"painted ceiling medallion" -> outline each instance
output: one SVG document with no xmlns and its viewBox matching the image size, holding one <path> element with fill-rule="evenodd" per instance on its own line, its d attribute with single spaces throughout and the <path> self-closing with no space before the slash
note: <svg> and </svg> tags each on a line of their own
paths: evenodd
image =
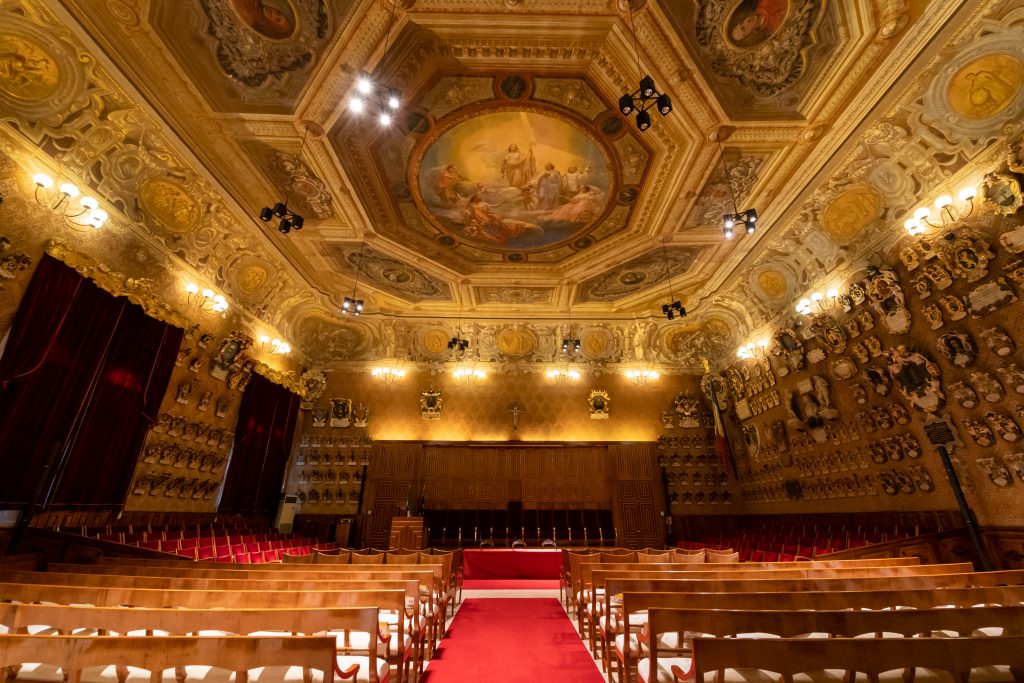
<svg viewBox="0 0 1024 683">
<path fill-rule="evenodd" d="M 440 230 L 475 247 L 493 251 L 531 252 L 544 250 L 575 240 L 590 230 L 606 215 L 615 197 L 618 183 L 610 151 L 593 136 L 569 117 L 535 108 L 505 106 L 495 109 L 457 115 L 437 126 L 437 134 L 425 139 L 413 155 L 409 181 L 415 203 L 426 218 Z"/>
<path fill-rule="evenodd" d="M 813 42 L 812 31 L 821 13 L 822 0 L 742 0 L 737 3 L 724 0 L 712 0 L 702 4 L 697 20 L 696 30 L 698 43 L 709 53 L 713 70 L 720 76 L 737 81 L 744 88 L 759 97 L 771 97 L 786 89 L 799 79 L 806 65 L 801 53 Z"/>
</svg>

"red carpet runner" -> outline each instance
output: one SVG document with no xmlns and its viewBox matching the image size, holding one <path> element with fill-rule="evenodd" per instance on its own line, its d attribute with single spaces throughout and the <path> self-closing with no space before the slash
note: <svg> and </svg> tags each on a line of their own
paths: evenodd
<svg viewBox="0 0 1024 683">
<path fill-rule="evenodd" d="M 421 681 L 425 683 L 462 683 L 486 681 L 490 683 L 536 683 L 556 680 L 562 683 L 602 683 L 604 678 L 556 598 L 466 598 Z"/>
</svg>

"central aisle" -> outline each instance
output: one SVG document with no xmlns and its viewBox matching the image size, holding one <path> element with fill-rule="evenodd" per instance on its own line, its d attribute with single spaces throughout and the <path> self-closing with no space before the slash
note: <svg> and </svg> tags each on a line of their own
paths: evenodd
<svg viewBox="0 0 1024 683">
<path fill-rule="evenodd" d="M 424 674 L 423 683 L 454 683 L 487 681 L 491 683 L 535 683 L 552 680 L 568 683 L 603 683 L 604 678 L 573 627 L 558 600 L 554 598 L 466 598 Z"/>
</svg>

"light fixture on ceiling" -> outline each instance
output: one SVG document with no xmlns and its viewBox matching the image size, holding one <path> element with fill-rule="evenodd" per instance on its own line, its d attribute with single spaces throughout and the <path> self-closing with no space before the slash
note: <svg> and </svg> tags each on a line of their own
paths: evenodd
<svg viewBox="0 0 1024 683">
<path fill-rule="evenodd" d="M 667 255 L 666 240 L 662 239 L 662 244 L 663 258 L 666 268 L 669 272 L 667 277 L 670 296 L 670 302 L 662 305 L 662 312 L 668 320 L 672 320 L 678 317 L 685 317 L 687 313 L 685 308 L 681 303 L 681 301 L 675 298 L 672 282 L 671 266 Z"/>
<path fill-rule="evenodd" d="M 566 337 L 562 338 L 561 343 L 561 349 L 562 353 L 570 356 L 580 352 L 581 348 L 581 343 L 579 339 L 573 336 L 571 316 L 571 301 L 567 310 Z M 571 282 L 570 287 L 571 290 Z"/>
<path fill-rule="evenodd" d="M 100 208 L 98 200 L 91 196 L 83 196 L 75 202 L 80 194 L 79 189 L 72 183 L 62 183 L 54 190 L 55 181 L 48 175 L 41 173 L 32 176 L 36 187 L 34 195 L 37 203 L 59 213 L 68 227 L 81 232 L 102 227 L 108 218 L 107 212 Z"/>
<path fill-rule="evenodd" d="M 293 230 L 298 231 L 302 229 L 304 225 L 304 218 L 300 215 L 288 208 L 289 197 L 286 195 L 283 202 L 277 202 L 271 207 L 263 207 L 260 212 L 259 216 L 262 221 L 269 222 L 275 218 L 280 219 L 278 226 L 278 231 L 285 235 L 289 234 Z M 297 157 L 301 161 L 302 156 L 309 130 L 307 126 L 302 139 Z"/>
<path fill-rule="evenodd" d="M 742 225 L 746 234 L 751 236 L 756 230 L 756 223 L 758 219 L 757 209 L 749 208 L 742 211 L 738 211 L 736 198 L 726 160 L 725 150 L 720 139 L 719 141 L 725 182 L 728 188 L 733 208 L 733 213 L 727 213 L 723 215 L 723 236 L 726 240 L 730 240 L 734 237 L 736 225 Z"/>
<path fill-rule="evenodd" d="M 462 355 L 469 349 L 470 345 L 469 340 L 462 337 L 461 319 L 462 307 L 460 302 L 458 322 L 455 335 L 448 341 L 447 349 L 456 351 L 457 354 Z"/>
<path fill-rule="evenodd" d="M 630 30 L 632 35 L 638 75 L 640 79 L 638 89 L 631 93 L 622 94 L 618 103 L 620 112 L 627 117 L 632 113 L 636 113 L 636 124 L 639 130 L 644 131 L 650 127 L 652 122 L 649 111 L 653 106 L 663 117 L 673 110 L 671 99 L 667 94 L 658 92 L 653 78 L 649 74 L 644 76 L 640 61 L 635 25 L 633 20 L 631 0 L 626 0 L 630 26 Z"/>
<path fill-rule="evenodd" d="M 395 365 L 386 365 L 375 367 L 370 371 L 373 378 L 385 386 L 389 387 L 404 379 L 407 373 L 404 369 Z"/>
<path fill-rule="evenodd" d="M 971 185 L 962 189 L 958 194 L 961 205 L 959 208 L 954 206 L 954 201 L 950 195 L 942 195 L 935 200 L 934 205 L 939 212 L 940 224 L 935 224 L 929 221 L 931 214 L 930 209 L 926 206 L 919 207 L 914 212 L 912 217 L 904 221 L 904 227 L 910 235 L 915 236 L 926 232 L 926 226 L 935 229 L 941 229 L 952 223 L 971 216 L 975 208 L 974 200 L 977 193 L 976 188 Z"/>
<path fill-rule="evenodd" d="M 361 72 L 357 78 L 355 84 L 355 91 L 350 97 L 348 103 L 349 111 L 356 116 L 368 115 L 377 121 L 380 126 L 387 127 L 393 123 L 401 104 L 401 94 L 399 90 L 375 81 L 371 74 L 367 72 Z M 390 35 L 393 25 L 397 0 L 393 0 L 390 4 L 390 14 L 386 32 L 383 52 L 379 63 L 383 63 L 388 51 Z"/>
<path fill-rule="evenodd" d="M 289 344 L 277 338 L 272 338 L 268 335 L 261 335 L 259 339 L 262 348 L 275 355 L 287 355 L 292 350 Z"/>
<path fill-rule="evenodd" d="M 221 314 L 230 307 L 223 295 L 217 294 L 209 288 L 201 288 L 194 283 L 187 283 L 185 289 L 188 296 L 187 301 L 198 310 L 208 315 L 214 315 Z"/>
<path fill-rule="evenodd" d="M 356 298 L 359 277 L 361 265 L 361 259 L 355 263 L 355 276 L 352 295 L 344 297 L 341 308 L 341 313 L 345 315 L 350 315 L 356 317 L 360 316 L 363 311 L 364 304 L 364 300 Z M 359 253 L 362 254 L 362 248 Z"/>
<path fill-rule="evenodd" d="M 632 369 L 625 372 L 625 375 L 629 381 L 639 386 L 643 386 L 656 381 L 659 379 L 660 375 L 657 371 L 650 369 Z"/>
</svg>

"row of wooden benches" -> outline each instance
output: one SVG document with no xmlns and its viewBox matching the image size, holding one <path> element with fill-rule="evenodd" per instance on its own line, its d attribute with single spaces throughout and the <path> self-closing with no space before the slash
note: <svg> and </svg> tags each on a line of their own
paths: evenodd
<svg viewBox="0 0 1024 683">
<path fill-rule="evenodd" d="M 692 653 L 683 632 L 719 636 L 759 633 L 785 638 L 810 633 L 850 636 L 883 632 L 910 634 L 950 631 L 963 635 L 986 625 L 1020 633 L 1024 595 L 1024 571 L 974 573 L 970 564 L 921 565 L 913 558 L 758 564 L 722 564 L 712 567 L 679 563 L 601 562 L 598 556 L 569 557 L 572 582 L 566 600 L 575 608 L 581 636 L 588 640 L 595 655 L 603 658 L 610 682 L 616 672 L 622 681 L 633 675 L 633 664 L 640 658 L 639 681 L 673 681 L 712 671 L 750 667 L 763 668 L 786 675 L 815 668 L 813 659 L 801 658 L 803 652 L 816 653 L 830 644 L 793 642 L 790 653 L 778 662 L 748 657 L 748 653 L 775 652 L 783 645 L 766 647 L 733 640 L 731 646 L 694 644 Z M 914 664 L 904 657 L 899 667 L 859 668 L 838 657 L 827 668 L 856 670 L 869 674 Z M 916 645 L 920 666 L 940 666 L 930 655 L 941 647 Z M 984 612 L 932 608 L 950 606 L 1005 605 L 1008 609 Z M 1019 659 L 1003 657 L 987 663 L 1019 667 Z M 659 644 L 676 656 L 659 663 Z M 895 607 L 911 607 L 920 613 L 895 611 Z M 949 647 L 971 648 L 970 640 Z M 729 653 L 742 653 L 745 658 L 728 659 Z M 876 641 L 861 645 L 873 652 Z M 1022 669 L 1009 670 L 1019 680 Z M 633 631 L 647 628 L 643 638 Z M 852 612 L 865 609 L 886 611 Z"/>
<path fill-rule="evenodd" d="M 365 628 L 367 616 L 356 608 L 380 609 L 385 631 L 379 633 L 386 663 L 389 655 L 400 681 L 421 670 L 443 630 L 445 612 L 452 595 L 449 570 L 439 556 L 436 564 L 374 566 L 330 565 L 311 571 L 304 565 L 263 565 L 259 569 L 201 566 L 197 563 L 132 560 L 143 564 L 52 565 L 50 572 L 0 572 L 0 600 L 11 602 L 1 621 L 11 635 L 31 624 L 44 624 L 64 634 L 92 628 L 91 633 L 161 632 L 178 635 L 194 633 L 199 629 L 235 634 L 271 631 L 308 634 L 327 631 L 366 634 L 337 643 L 339 653 L 351 660 L 353 647 L 360 651 L 361 680 L 387 679 L 388 667 L 378 671 L 369 663 L 375 661 L 373 631 Z"/>
</svg>

